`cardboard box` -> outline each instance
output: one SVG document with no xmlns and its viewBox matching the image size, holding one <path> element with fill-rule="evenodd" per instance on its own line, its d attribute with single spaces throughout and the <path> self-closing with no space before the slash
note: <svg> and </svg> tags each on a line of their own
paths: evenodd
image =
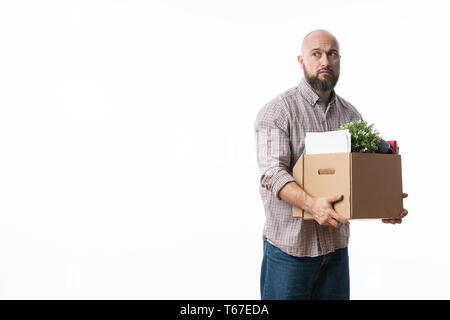
<svg viewBox="0 0 450 320">
<path fill-rule="evenodd" d="M 302 155 L 293 168 L 293 176 L 305 192 L 315 197 L 329 197 L 341 194 L 345 197 L 334 205 L 334 210 L 347 219 L 358 219 L 399 218 L 403 208 L 402 187 L 401 154 L 355 153 L 333 153 L 331 154 L 316 154 Z M 293 216 L 305 219 L 313 219 L 311 214 L 299 208 L 293 207 Z"/>
</svg>

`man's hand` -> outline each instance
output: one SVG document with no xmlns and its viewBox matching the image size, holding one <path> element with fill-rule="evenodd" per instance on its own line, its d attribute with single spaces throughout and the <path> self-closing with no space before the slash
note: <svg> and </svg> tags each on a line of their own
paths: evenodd
<svg viewBox="0 0 450 320">
<path fill-rule="evenodd" d="M 343 195 L 336 195 L 336 196 L 325 198 L 313 198 L 312 201 L 310 213 L 312 214 L 314 218 L 320 225 L 327 226 L 332 226 L 338 228 L 342 224 L 349 226 L 349 221 L 337 213 L 333 208 L 333 203 L 343 200 Z"/>
<path fill-rule="evenodd" d="M 408 212 L 404 207 L 400 215 L 401 217 L 401 218 L 395 219 L 382 219 L 382 222 L 385 223 L 398 224 L 402 223 L 402 218 L 403 218 L 408 214 Z M 402 198 L 405 198 L 409 195 L 406 193 L 402 193 Z"/>
</svg>

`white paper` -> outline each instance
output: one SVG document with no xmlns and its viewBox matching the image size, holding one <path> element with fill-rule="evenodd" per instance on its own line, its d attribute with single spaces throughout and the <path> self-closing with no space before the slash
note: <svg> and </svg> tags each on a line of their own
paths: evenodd
<svg viewBox="0 0 450 320">
<path fill-rule="evenodd" d="M 335 130 L 337 131 L 319 132 L 307 132 L 305 139 L 305 153 L 308 154 L 336 153 L 351 152 L 351 138 L 349 130 Z"/>
</svg>

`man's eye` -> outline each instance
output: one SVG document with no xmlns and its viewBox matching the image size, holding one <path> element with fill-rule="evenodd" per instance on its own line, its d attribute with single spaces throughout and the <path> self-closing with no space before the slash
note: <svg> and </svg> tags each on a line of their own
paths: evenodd
<svg viewBox="0 0 450 320">
<path fill-rule="evenodd" d="M 333 57 L 337 57 L 338 56 L 337 52 L 331 52 L 329 55 Z"/>
<path fill-rule="evenodd" d="M 320 56 L 320 52 L 315 52 L 314 51 L 313 56 L 318 57 Z"/>
</svg>

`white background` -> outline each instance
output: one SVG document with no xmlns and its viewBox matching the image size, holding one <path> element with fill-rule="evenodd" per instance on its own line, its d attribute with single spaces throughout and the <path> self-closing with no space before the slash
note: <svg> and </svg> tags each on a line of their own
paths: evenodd
<svg viewBox="0 0 450 320">
<path fill-rule="evenodd" d="M 259 274 L 262 255 L 263 208 L 258 189 L 259 178 L 253 129 L 256 114 L 263 105 L 278 94 L 298 84 L 302 76 L 297 60 L 302 37 L 315 28 L 326 28 L 340 40 L 342 60 L 337 93 L 355 105 L 361 113 L 387 140 L 396 139 L 401 147 L 404 191 L 410 194 L 403 204 L 410 214 L 401 225 L 386 225 L 377 220 L 350 222 L 351 299 L 450 299 L 450 279 L 448 187 L 448 145 L 449 21 L 449 1 L 99 1 L 0 1 L 0 299 L 259 299 Z"/>
</svg>

